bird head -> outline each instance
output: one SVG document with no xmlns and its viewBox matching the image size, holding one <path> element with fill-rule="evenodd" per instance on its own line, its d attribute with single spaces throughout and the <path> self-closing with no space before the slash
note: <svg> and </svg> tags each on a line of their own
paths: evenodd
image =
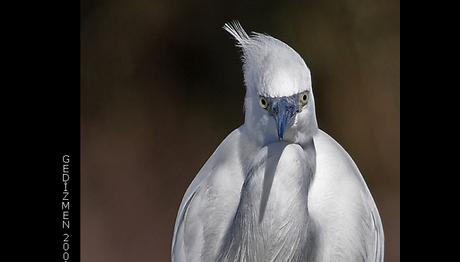
<svg viewBox="0 0 460 262">
<path fill-rule="evenodd" d="M 245 105 L 245 125 L 260 143 L 265 144 L 280 140 L 293 143 L 304 144 L 308 142 L 318 129 L 316 118 L 310 71 L 301 56 L 293 49 L 283 42 L 271 36 L 254 32 L 249 36 L 237 21 L 224 25 L 224 29 L 232 35 L 243 52 L 242 58 L 243 64 L 244 80 L 246 88 Z"/>
</svg>

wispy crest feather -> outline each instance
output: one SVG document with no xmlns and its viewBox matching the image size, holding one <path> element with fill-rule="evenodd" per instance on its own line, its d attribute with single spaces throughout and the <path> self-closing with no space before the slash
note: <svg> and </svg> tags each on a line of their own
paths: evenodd
<svg viewBox="0 0 460 262">
<path fill-rule="evenodd" d="M 305 90 L 306 86 L 311 86 L 309 70 L 304 61 L 296 51 L 283 42 L 269 35 L 255 32 L 247 33 L 238 21 L 235 20 L 224 24 L 223 29 L 229 33 L 237 42 L 236 46 L 242 49 L 241 59 L 243 63 L 244 82 L 247 89 L 251 91 L 254 95 L 261 94 L 272 97 L 279 96 L 289 96 Z"/>
<path fill-rule="evenodd" d="M 237 46 L 241 48 L 243 52 L 243 62 L 245 63 L 249 60 L 254 60 L 254 62 L 261 62 L 265 56 L 270 54 L 275 55 L 281 53 L 287 58 L 293 55 L 298 57 L 298 54 L 291 48 L 283 42 L 269 35 L 255 32 L 251 32 L 250 36 L 236 19 L 231 22 L 224 24 L 223 29 L 229 33 L 237 42 Z"/>
<path fill-rule="evenodd" d="M 238 43 L 238 46 L 243 47 L 248 44 L 251 40 L 249 36 L 245 31 L 239 22 L 239 21 L 234 20 L 233 22 L 227 23 L 224 24 L 223 29 L 233 36 Z"/>
</svg>

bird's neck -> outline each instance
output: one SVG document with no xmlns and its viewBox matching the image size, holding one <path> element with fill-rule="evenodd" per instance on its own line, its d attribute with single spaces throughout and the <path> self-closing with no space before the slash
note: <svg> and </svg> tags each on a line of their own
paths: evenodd
<svg viewBox="0 0 460 262">
<path fill-rule="evenodd" d="M 312 241 L 313 224 L 308 211 L 308 194 L 310 183 L 313 178 L 316 164 L 316 155 L 313 141 L 302 148 L 298 145 L 279 143 L 261 150 L 256 158 L 256 162 L 252 165 L 242 189 L 240 203 L 234 220 L 229 230 L 228 236 L 222 248 L 219 261 L 250 261 L 256 259 L 262 261 L 272 261 L 275 257 L 277 261 L 306 261 L 310 254 L 307 243 Z"/>
</svg>

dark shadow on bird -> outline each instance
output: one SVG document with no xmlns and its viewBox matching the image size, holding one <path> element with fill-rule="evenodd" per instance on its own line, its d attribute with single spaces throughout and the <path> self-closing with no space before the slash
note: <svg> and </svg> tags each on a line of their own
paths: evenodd
<svg viewBox="0 0 460 262">
<path fill-rule="evenodd" d="M 271 189 L 279 160 L 287 144 L 283 142 L 276 142 L 267 146 L 267 152 L 266 163 L 263 181 L 262 195 L 261 198 L 259 216 L 259 223 L 261 223 L 263 219 Z M 275 145 L 275 143 L 280 143 L 280 145 Z M 281 149 L 278 147 L 281 146 Z"/>
</svg>

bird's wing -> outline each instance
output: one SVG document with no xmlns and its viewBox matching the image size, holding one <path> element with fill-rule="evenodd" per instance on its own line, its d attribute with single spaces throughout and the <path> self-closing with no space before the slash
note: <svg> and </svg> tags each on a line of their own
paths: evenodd
<svg viewBox="0 0 460 262">
<path fill-rule="evenodd" d="M 379 213 L 374 200 L 367 186 L 366 185 L 362 195 L 364 205 L 367 207 L 368 213 L 367 219 L 370 220 L 369 227 L 371 231 L 370 234 L 371 237 L 369 246 L 370 250 L 368 251 L 369 261 L 376 262 L 384 262 L 384 235 L 382 223 Z M 362 182 L 365 183 L 365 182 L 361 175 Z"/>
<path fill-rule="evenodd" d="M 383 262 L 384 260 L 384 237 L 383 228 L 380 216 L 373 200 L 371 199 L 370 203 L 369 204 L 371 207 L 371 215 L 373 224 L 374 234 L 374 256 L 372 261 L 379 262 Z"/>
<path fill-rule="evenodd" d="M 243 138 L 241 127 L 234 131 L 223 141 L 198 173 L 188 188 L 181 202 L 175 224 L 171 253 L 172 261 L 200 261 L 200 256 L 217 252 L 215 248 L 224 230 L 219 230 L 224 227 L 227 220 L 230 221 L 237 207 L 241 186 L 244 181 L 243 167 L 241 154 L 241 150 L 247 142 L 241 141 Z"/>
<path fill-rule="evenodd" d="M 377 208 L 370 192 L 357 166 L 345 150 L 330 136 L 320 130 L 314 139 L 317 156 L 317 164 L 315 176 L 309 195 L 309 203 L 310 213 L 316 218 L 321 229 L 324 244 L 321 248 L 321 256 L 327 261 L 358 261 L 383 262 L 384 248 L 384 236 L 382 224 Z"/>
</svg>

